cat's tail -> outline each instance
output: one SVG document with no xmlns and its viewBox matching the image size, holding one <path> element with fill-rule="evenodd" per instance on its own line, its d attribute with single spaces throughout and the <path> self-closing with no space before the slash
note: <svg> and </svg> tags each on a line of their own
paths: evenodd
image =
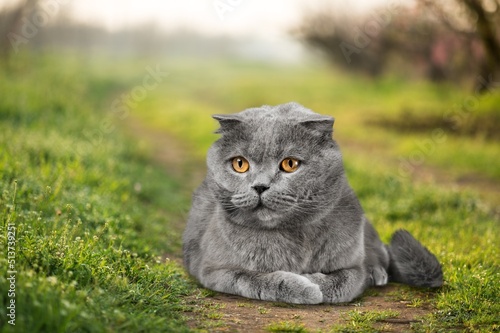
<svg viewBox="0 0 500 333">
<path fill-rule="evenodd" d="M 435 256 L 426 248 L 417 241 L 410 233 L 405 230 L 398 230 L 393 235 L 390 243 L 387 247 L 390 255 L 389 278 L 390 282 L 397 282 L 407 284 L 412 286 L 427 287 L 440 287 L 443 283 L 443 276 L 441 266 Z"/>
</svg>

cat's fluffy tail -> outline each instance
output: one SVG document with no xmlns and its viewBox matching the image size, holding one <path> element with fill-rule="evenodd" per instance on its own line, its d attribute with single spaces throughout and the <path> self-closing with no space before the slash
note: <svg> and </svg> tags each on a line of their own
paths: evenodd
<svg viewBox="0 0 500 333">
<path fill-rule="evenodd" d="M 393 235 L 390 243 L 387 247 L 390 255 L 389 278 L 391 282 L 397 282 L 407 284 L 412 286 L 427 287 L 440 287 L 443 283 L 443 276 L 441 267 L 435 256 L 426 248 L 417 241 L 410 233 L 405 230 L 398 230 Z"/>
</svg>

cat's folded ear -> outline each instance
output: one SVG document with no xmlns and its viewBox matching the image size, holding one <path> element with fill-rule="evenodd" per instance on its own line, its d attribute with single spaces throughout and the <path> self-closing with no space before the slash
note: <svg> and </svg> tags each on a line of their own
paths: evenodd
<svg viewBox="0 0 500 333">
<path fill-rule="evenodd" d="M 226 132 L 234 130 L 237 127 L 242 123 L 242 119 L 240 116 L 232 114 L 219 114 L 217 115 L 212 115 L 212 117 L 218 121 L 220 125 L 220 128 L 215 131 L 215 133 L 220 134 L 226 133 Z"/>
<path fill-rule="evenodd" d="M 314 134 L 319 136 L 323 136 L 331 138 L 333 131 L 334 118 L 329 116 L 316 115 L 308 119 L 300 122 L 300 125 L 304 126 Z"/>
</svg>

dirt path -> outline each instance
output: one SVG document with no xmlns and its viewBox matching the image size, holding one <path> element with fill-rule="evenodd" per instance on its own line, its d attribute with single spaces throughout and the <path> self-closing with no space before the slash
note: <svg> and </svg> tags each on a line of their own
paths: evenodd
<svg viewBox="0 0 500 333">
<path fill-rule="evenodd" d="M 201 302 L 194 302 L 193 312 L 188 322 L 191 327 L 207 329 L 212 332 L 269 332 L 274 327 L 277 332 L 281 326 L 281 331 L 298 332 L 326 332 L 335 327 L 338 329 L 342 327 L 351 332 L 360 330 L 367 325 L 380 331 L 399 332 L 409 331 L 413 323 L 418 323 L 420 318 L 429 313 L 431 309 L 427 303 L 418 301 L 418 307 L 414 307 L 416 296 L 412 296 L 414 300 L 404 300 L 401 296 L 400 286 L 389 285 L 381 288 L 371 289 L 367 294 L 373 294 L 348 304 L 330 305 L 293 305 L 252 300 L 232 295 L 218 294 Z M 370 314 L 381 315 L 380 319 L 372 320 L 368 319 Z M 219 320 L 206 321 L 211 316 Z"/>
<path fill-rule="evenodd" d="M 335 326 L 343 325 L 352 331 L 357 331 L 367 325 L 381 331 L 402 332 L 411 330 L 411 325 L 419 322 L 419 318 L 431 312 L 428 299 L 432 294 L 424 293 L 398 285 L 390 285 L 382 288 L 374 288 L 366 292 L 364 297 L 348 304 L 334 305 L 299 306 L 251 300 L 236 296 L 217 293 L 212 293 L 190 297 L 185 300 L 186 311 L 185 315 L 190 327 L 215 332 L 263 332 L 276 331 L 305 332 L 330 330 Z M 185 189 L 181 195 L 189 195 L 202 180 L 205 174 L 204 162 L 194 160 L 189 154 L 190 149 L 168 134 L 145 126 L 139 119 L 130 119 L 126 124 L 132 136 L 144 141 L 147 145 L 152 147 L 156 162 L 166 168 L 169 173 L 186 181 Z M 176 232 L 182 232 L 185 221 L 181 221 L 175 226 Z M 170 254 L 171 259 L 181 262 L 180 254 Z M 362 149 L 362 147 L 347 143 L 348 149 Z"/>
</svg>

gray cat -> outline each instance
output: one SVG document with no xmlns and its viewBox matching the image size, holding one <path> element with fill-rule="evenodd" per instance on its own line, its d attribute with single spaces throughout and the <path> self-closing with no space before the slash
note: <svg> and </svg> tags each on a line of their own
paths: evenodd
<svg viewBox="0 0 500 333">
<path fill-rule="evenodd" d="M 222 136 L 209 150 L 207 160 L 208 172 L 205 180 L 193 195 L 193 202 L 183 240 L 184 262 L 189 272 L 199 280 L 203 286 L 216 291 L 262 300 L 304 304 L 348 302 L 360 295 L 367 287 L 384 285 L 389 282 L 399 282 L 415 286 L 438 287 L 443 283 L 441 266 L 435 257 L 406 231 L 400 230 L 393 235 L 390 245 L 384 245 L 373 227 L 366 218 L 356 196 L 346 180 L 340 151 L 332 136 L 334 118 L 317 114 L 295 102 L 281 105 L 254 108 L 232 115 L 216 115 Z"/>
</svg>

